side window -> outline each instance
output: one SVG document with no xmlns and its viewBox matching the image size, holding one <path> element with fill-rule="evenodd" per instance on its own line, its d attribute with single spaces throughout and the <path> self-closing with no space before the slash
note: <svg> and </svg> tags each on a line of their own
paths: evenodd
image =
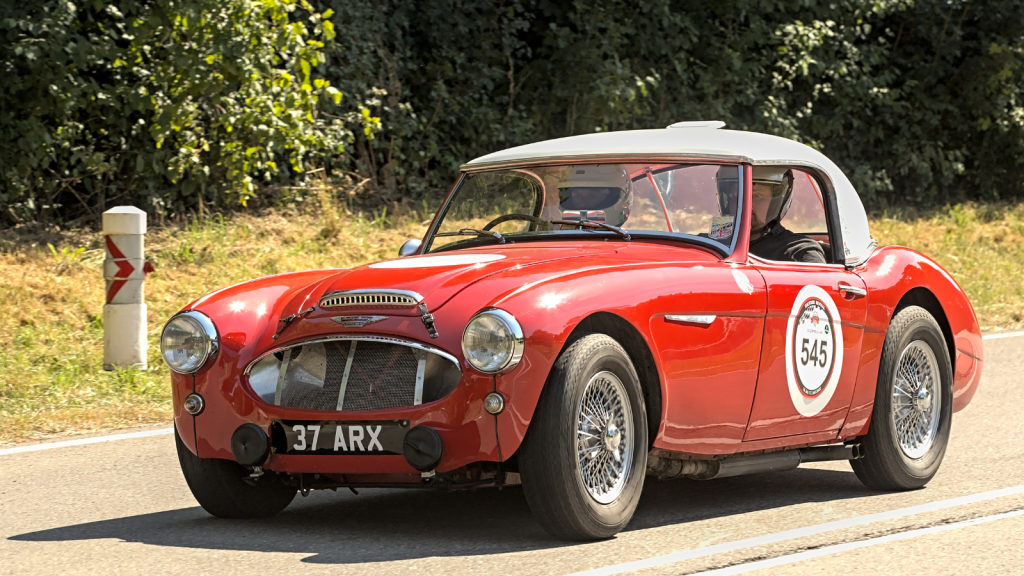
<svg viewBox="0 0 1024 576">
<path fill-rule="evenodd" d="M 658 222 L 659 228 L 647 228 L 635 224 L 636 229 L 648 229 L 663 230 L 666 217 L 670 223 L 670 231 L 710 239 L 727 246 L 731 245 L 738 206 L 739 184 L 739 171 L 737 166 L 701 165 L 679 165 L 654 169 L 650 178 L 642 176 L 634 180 L 634 206 L 642 211 L 651 222 Z M 651 179 L 657 187 L 657 192 L 651 184 Z M 635 220 L 631 217 L 631 227 Z"/>
<path fill-rule="evenodd" d="M 793 232 L 811 236 L 818 240 L 827 241 L 828 227 L 824 207 L 824 201 L 818 184 L 810 174 L 797 170 L 793 170 L 794 181 L 791 206 L 781 224 Z"/>
</svg>

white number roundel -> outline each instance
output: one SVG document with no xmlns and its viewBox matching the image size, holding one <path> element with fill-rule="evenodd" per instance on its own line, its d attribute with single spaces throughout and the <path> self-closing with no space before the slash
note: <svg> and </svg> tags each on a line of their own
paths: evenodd
<svg viewBox="0 0 1024 576">
<path fill-rule="evenodd" d="M 840 314 L 832 298 L 821 287 L 810 285 L 801 289 L 796 298 L 788 322 L 786 336 L 786 370 L 789 392 L 795 408 L 802 416 L 815 416 L 828 404 L 838 385 L 843 361 L 843 340 Z"/>
</svg>

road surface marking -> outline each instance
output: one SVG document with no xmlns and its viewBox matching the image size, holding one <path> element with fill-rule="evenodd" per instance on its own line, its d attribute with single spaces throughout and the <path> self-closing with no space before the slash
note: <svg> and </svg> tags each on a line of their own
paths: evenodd
<svg viewBox="0 0 1024 576">
<path fill-rule="evenodd" d="M 1019 332 L 997 333 L 983 335 L 982 340 L 997 339 L 1024 336 L 1024 331 L 1017 331 Z"/>
<path fill-rule="evenodd" d="M 19 453 L 36 451 L 75 446 L 85 445 L 112 441 L 146 437 L 173 433 L 173 428 L 162 428 L 164 429 L 150 430 L 137 432 L 85 438 L 56 442 L 16 447 L 4 449 L 0 449 L 0 456 Z"/>
<path fill-rule="evenodd" d="M 696 573 L 690 576 L 730 576 L 785 565 L 819 557 L 917 537 L 942 532 L 963 528 L 1022 515 L 1024 510 L 1017 510 L 954 523 L 913 530 L 870 539 L 840 544 L 764 560 Z"/>
<path fill-rule="evenodd" d="M 607 576 L 646 569 L 703 557 L 799 538 L 803 538 L 827 532 L 915 515 L 1024 493 L 1024 484 L 1007 488 L 985 492 L 898 509 L 841 520 L 725 543 L 698 549 L 688 550 L 650 558 L 576 573 L 570 576 Z"/>
</svg>

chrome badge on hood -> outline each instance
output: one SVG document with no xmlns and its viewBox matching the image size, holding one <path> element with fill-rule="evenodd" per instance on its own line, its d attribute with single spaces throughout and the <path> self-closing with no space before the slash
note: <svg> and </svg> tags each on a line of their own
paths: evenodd
<svg viewBox="0 0 1024 576">
<path fill-rule="evenodd" d="M 330 318 L 334 321 L 347 328 L 360 328 L 370 324 L 376 323 L 384 320 L 388 318 L 387 316 L 338 316 Z"/>
</svg>

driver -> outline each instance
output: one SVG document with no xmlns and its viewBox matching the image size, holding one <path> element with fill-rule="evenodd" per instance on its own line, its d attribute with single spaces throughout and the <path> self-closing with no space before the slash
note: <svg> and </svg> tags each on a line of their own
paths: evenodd
<svg viewBox="0 0 1024 576">
<path fill-rule="evenodd" d="M 815 263 L 826 263 L 824 251 L 818 243 L 809 237 L 789 231 L 780 224 L 791 205 L 794 179 L 792 170 L 770 166 L 754 166 L 752 175 L 753 183 L 752 196 L 750 253 L 767 260 Z"/>
<path fill-rule="evenodd" d="M 558 185 L 561 220 L 581 220 L 582 212 L 586 212 L 585 219 L 603 222 L 615 226 L 622 226 L 629 217 L 632 200 L 632 188 L 629 176 L 625 168 L 617 164 L 606 164 L 602 165 L 580 165 L 568 167 L 560 179 Z"/>
</svg>

